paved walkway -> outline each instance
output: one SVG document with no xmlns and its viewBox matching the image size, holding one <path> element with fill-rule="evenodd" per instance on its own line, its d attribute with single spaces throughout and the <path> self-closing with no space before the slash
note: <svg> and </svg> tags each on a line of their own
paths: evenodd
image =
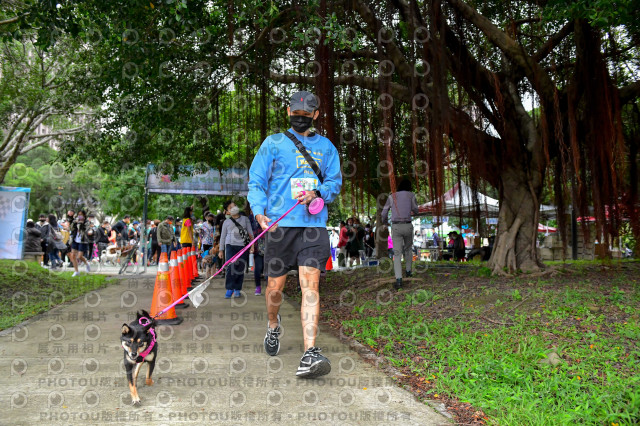
<svg viewBox="0 0 640 426">
<path fill-rule="evenodd" d="M 205 293 L 209 298 L 197 310 L 192 307 L 177 312 L 185 319 L 181 325 L 158 327 L 159 356 L 153 376 L 156 382 L 151 388 L 144 385 L 145 365 L 140 373 L 137 386 L 143 405 L 132 407 L 123 367 L 123 351 L 120 345 L 120 325 L 131 320 L 136 308 L 150 308 L 153 278 L 129 278 L 55 309 L 21 326 L 0 332 L 0 407 L 0 425 L 58 424 L 210 424 L 214 423 L 237 424 L 253 423 L 298 425 L 311 422 L 321 424 L 397 424 L 434 425 L 449 424 L 446 418 L 416 399 L 328 333 L 320 333 L 317 342 L 331 361 L 333 369 L 329 375 L 315 380 L 297 379 L 295 374 L 303 348 L 299 309 L 286 301 L 281 309 L 284 330 L 278 357 L 267 357 L 262 346 L 267 321 L 263 297 L 254 297 L 252 285 L 245 286 L 250 293 L 239 299 L 223 300 L 223 281 L 216 279 Z"/>
</svg>

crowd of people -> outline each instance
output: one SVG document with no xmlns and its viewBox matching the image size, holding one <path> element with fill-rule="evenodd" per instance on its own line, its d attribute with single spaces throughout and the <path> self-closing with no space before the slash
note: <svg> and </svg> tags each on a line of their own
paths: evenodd
<svg viewBox="0 0 640 426">
<path fill-rule="evenodd" d="M 161 252 L 170 256 L 172 251 L 193 246 L 197 249 L 199 265 L 208 276 L 213 275 L 226 259 L 232 257 L 251 239 L 262 230 L 248 203 L 241 209 L 230 200 L 223 204 L 223 211 L 216 214 L 206 210 L 201 220 L 195 218 L 192 206 L 186 207 L 180 219 L 168 214 L 163 220 L 148 220 L 146 228 L 146 245 L 139 250 L 145 257 L 148 267 L 158 264 Z M 99 258 L 109 246 L 122 249 L 141 243 L 142 226 L 138 220 L 132 220 L 130 215 L 125 215 L 113 225 L 106 219 L 99 226 L 94 215 L 83 210 L 77 213 L 70 209 L 60 221 L 54 214 L 41 214 L 37 222 L 28 219 L 26 232 L 27 240 L 26 252 L 43 252 L 43 266 L 54 269 L 66 266 L 74 268 L 74 276 L 78 275 L 82 266 L 87 273 L 91 271 L 91 261 Z M 373 257 L 375 249 L 375 231 L 369 222 L 364 226 L 356 216 L 340 222 L 339 230 L 329 230 L 329 237 L 332 254 L 341 268 L 359 266 L 364 259 Z M 262 281 L 264 277 L 264 239 L 260 239 L 251 250 L 234 263 L 229 277 L 226 297 L 239 297 L 243 275 L 251 266 L 254 271 L 255 295 L 262 295 Z M 410 224 L 410 220 L 401 222 L 392 218 L 393 225 L 388 230 L 388 257 L 400 261 L 404 256 L 406 270 L 411 271 L 410 258 L 418 252 L 415 246 L 416 238 L 407 230 L 403 231 L 398 225 Z M 442 255 L 442 259 L 460 261 L 465 257 L 465 242 L 461 235 L 452 230 Z M 433 243 L 421 242 L 427 247 L 439 247 L 442 239 L 434 229 L 431 238 Z M 134 252 L 131 262 L 135 264 L 142 260 Z M 227 275 L 221 270 L 222 277 Z"/>
<path fill-rule="evenodd" d="M 98 256 L 100 248 L 105 247 L 109 242 L 109 237 L 107 231 L 108 221 L 98 227 L 93 214 L 88 214 L 83 210 L 76 212 L 70 209 L 60 221 L 55 214 L 40 214 L 37 223 L 29 219 L 27 223 L 25 251 L 43 253 L 43 266 L 53 269 L 61 268 L 66 265 L 74 268 L 74 276 L 79 275 L 79 267 L 83 266 L 86 272 L 91 272 L 90 260 Z"/>
<path fill-rule="evenodd" d="M 146 243 L 132 254 L 131 262 L 137 264 L 143 261 L 137 254 L 143 253 L 148 266 L 157 265 L 161 253 L 166 253 L 170 257 L 172 251 L 182 248 L 195 247 L 198 254 L 199 267 L 209 276 L 213 275 L 225 260 L 233 256 L 255 235 L 260 232 L 260 226 L 253 215 L 248 204 L 242 210 L 230 200 L 223 203 L 223 211 L 217 214 L 207 211 L 203 214 L 204 220 L 195 218 L 192 205 L 185 208 L 182 217 L 177 219 L 168 214 L 163 220 L 148 220 L 146 228 Z M 43 252 L 42 266 L 53 269 L 65 267 L 74 267 L 74 276 L 78 275 L 82 266 L 86 272 L 91 272 L 91 260 L 98 260 L 108 247 L 122 250 L 142 243 L 141 235 L 142 231 L 141 223 L 126 215 L 112 225 L 109 221 L 105 219 L 99 227 L 93 214 L 81 210 L 77 213 L 70 209 L 61 221 L 53 214 L 41 214 L 37 222 L 28 219 L 25 232 L 25 252 Z M 260 241 L 248 253 L 232 264 L 228 274 L 221 270 L 221 276 L 226 276 L 228 293 L 226 297 L 239 297 L 245 271 L 254 264 L 255 294 L 262 295 L 264 241 Z"/>
</svg>

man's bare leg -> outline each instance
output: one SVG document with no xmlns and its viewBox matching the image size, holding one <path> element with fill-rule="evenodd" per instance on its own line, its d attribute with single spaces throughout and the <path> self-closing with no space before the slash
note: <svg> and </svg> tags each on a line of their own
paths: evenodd
<svg viewBox="0 0 640 426">
<path fill-rule="evenodd" d="M 299 269 L 301 291 L 302 289 L 301 318 L 305 351 L 311 347 L 315 346 L 315 340 L 318 333 L 318 327 L 320 306 L 319 299 L 319 288 L 320 270 L 318 269 L 306 266 L 300 266 Z"/>
<path fill-rule="evenodd" d="M 279 277 L 268 277 L 267 287 L 265 293 L 266 302 L 269 324 L 269 328 L 275 329 L 278 325 L 277 315 L 282 302 L 282 293 L 286 279 L 286 275 Z"/>
</svg>

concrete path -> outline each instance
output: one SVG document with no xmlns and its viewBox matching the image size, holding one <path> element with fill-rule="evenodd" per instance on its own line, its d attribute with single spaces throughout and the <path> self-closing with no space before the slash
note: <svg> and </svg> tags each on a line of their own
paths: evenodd
<svg viewBox="0 0 640 426">
<path fill-rule="evenodd" d="M 415 398 L 328 333 L 320 333 L 317 343 L 333 364 L 330 375 L 314 380 L 297 379 L 295 373 L 303 350 L 299 309 L 286 301 L 281 308 L 283 330 L 280 355 L 271 358 L 264 353 L 263 340 L 267 321 L 263 297 L 254 296 L 252 284 L 244 286 L 249 293 L 241 298 L 224 300 L 223 280 L 215 280 L 205 293 L 209 298 L 197 310 L 192 307 L 177 312 L 185 321 L 179 326 L 160 326 L 157 330 L 159 342 L 158 359 L 153 376 L 156 382 L 151 388 L 143 385 L 147 366 L 143 366 L 138 381 L 138 391 L 142 401 L 142 406 L 132 407 L 123 366 L 123 351 L 120 345 L 121 324 L 132 320 L 136 309 L 149 309 L 154 281 L 148 278 L 129 278 L 55 309 L 18 327 L 0 332 L 0 425 L 64 424 L 211 424 L 215 423 L 236 424 L 256 423 L 267 424 L 395 424 L 436 425 L 449 424 L 446 418 Z"/>
</svg>

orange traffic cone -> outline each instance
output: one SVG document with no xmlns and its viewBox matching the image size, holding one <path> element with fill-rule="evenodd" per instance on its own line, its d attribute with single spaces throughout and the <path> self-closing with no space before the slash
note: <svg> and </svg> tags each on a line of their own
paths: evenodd
<svg viewBox="0 0 640 426">
<path fill-rule="evenodd" d="M 331 255 L 330 255 L 327 262 L 326 267 L 326 271 L 331 271 L 333 268 L 332 259 Z"/>
<path fill-rule="evenodd" d="M 182 249 L 183 256 L 184 272 L 185 272 L 186 284 L 184 291 L 189 287 L 192 280 L 191 271 L 189 260 L 189 253 L 186 247 Z"/>
<path fill-rule="evenodd" d="M 191 275 L 191 280 L 192 284 L 190 285 L 193 285 L 193 281 L 195 280 L 196 276 L 195 271 L 193 266 L 194 260 L 195 259 L 194 254 L 193 247 L 191 247 L 187 250 L 189 250 L 189 265 L 190 269 L 189 271 Z"/>
<path fill-rule="evenodd" d="M 192 247 L 193 253 L 193 275 L 196 279 L 197 278 L 201 275 L 200 274 L 198 271 L 198 249 L 197 251 L 195 247 Z"/>
<path fill-rule="evenodd" d="M 174 301 L 179 299 L 183 295 L 181 283 L 179 275 L 179 267 L 175 249 L 171 254 L 171 258 L 169 262 L 169 272 L 171 284 L 172 293 Z M 189 306 L 183 300 L 174 307 L 177 309 L 183 309 Z"/>
<path fill-rule="evenodd" d="M 183 293 L 187 291 L 188 287 L 190 286 L 191 278 L 190 270 L 188 266 L 188 254 L 186 248 L 182 248 L 183 264 L 183 269 L 185 280 L 183 284 Z"/>
<path fill-rule="evenodd" d="M 154 290 L 150 312 L 151 316 L 154 316 L 167 307 L 172 304 L 174 300 L 172 295 L 170 278 L 169 273 L 169 267 L 166 253 L 162 253 L 160 259 Z M 182 323 L 183 319 L 176 316 L 175 310 L 173 307 L 166 312 L 165 312 L 156 319 L 157 324 L 176 325 Z"/>
<path fill-rule="evenodd" d="M 178 263 L 178 268 L 180 280 L 181 285 L 180 286 L 182 294 L 186 293 L 186 289 L 187 285 L 186 280 L 186 274 L 184 266 L 184 258 L 183 254 L 182 249 L 178 249 L 178 255 L 177 253 Z"/>
<path fill-rule="evenodd" d="M 198 278 L 199 274 L 198 275 L 197 262 L 197 256 L 195 247 L 192 246 L 191 249 L 192 266 L 193 276 L 194 280 Z"/>
<path fill-rule="evenodd" d="M 195 250 L 192 245 L 189 249 L 189 272 L 191 275 L 191 282 L 190 287 L 192 287 L 193 289 L 194 282 L 198 277 L 198 266 L 196 260 L 196 254 Z"/>
</svg>

